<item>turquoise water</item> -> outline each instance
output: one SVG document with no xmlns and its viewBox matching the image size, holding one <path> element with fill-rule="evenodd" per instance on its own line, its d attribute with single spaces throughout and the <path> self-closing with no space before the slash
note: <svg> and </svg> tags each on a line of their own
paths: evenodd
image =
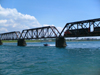
<svg viewBox="0 0 100 75">
<path fill-rule="evenodd" d="M 27 43 L 27 45 L 28 46 L 24 47 L 17 46 L 17 43 L 4 43 L 4 45 L 0 46 L 0 75 L 100 75 L 100 41 L 89 41 L 91 42 L 86 41 L 84 42 L 67 42 L 67 45 L 69 45 L 65 48 L 56 48 L 54 42 L 49 42 L 50 46 L 48 47 L 44 47 L 43 44 L 45 43 Z"/>
</svg>

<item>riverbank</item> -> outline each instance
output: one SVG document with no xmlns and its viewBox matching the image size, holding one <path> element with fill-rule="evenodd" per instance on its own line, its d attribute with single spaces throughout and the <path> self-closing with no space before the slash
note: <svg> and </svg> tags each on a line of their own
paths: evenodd
<svg viewBox="0 0 100 75">
<path fill-rule="evenodd" d="M 75 42 L 86 41 L 100 41 L 100 39 L 96 39 L 94 40 L 66 40 L 66 42 Z"/>
<path fill-rule="evenodd" d="M 27 42 L 55 42 L 55 40 L 47 41 L 49 40 L 24 40 Z M 96 39 L 98 40 L 66 40 L 66 42 L 74 42 L 87 41 L 100 41 L 100 39 Z M 3 43 L 16 43 L 18 41 L 16 40 L 2 40 Z"/>
<path fill-rule="evenodd" d="M 16 40 L 2 40 L 3 43 L 16 43 L 18 41 Z M 24 40 L 27 42 L 41 42 L 41 40 Z"/>
</svg>

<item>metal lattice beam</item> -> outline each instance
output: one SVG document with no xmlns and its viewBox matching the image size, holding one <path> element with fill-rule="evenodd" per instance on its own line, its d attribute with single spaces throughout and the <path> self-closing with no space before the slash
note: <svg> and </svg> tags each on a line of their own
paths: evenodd
<svg viewBox="0 0 100 75">
<path fill-rule="evenodd" d="M 60 38 L 61 36 L 68 37 L 75 37 L 88 36 L 100 36 L 100 18 L 96 18 L 98 19 L 93 19 L 80 21 L 67 23 L 61 32 L 59 36 Z M 71 34 L 67 34 L 65 35 L 66 30 L 67 31 L 71 32 L 69 33 Z M 98 30 L 98 31 L 97 32 L 97 30 Z"/>
<path fill-rule="evenodd" d="M 58 37 L 60 33 L 56 28 L 57 27 L 51 26 L 45 26 L 47 27 L 43 27 L 30 29 L 23 30 L 20 37 L 22 39 L 35 39 L 48 38 L 54 38 Z"/>
<path fill-rule="evenodd" d="M 4 33 L 0 34 L 0 39 L 3 40 L 15 40 L 19 39 L 20 35 L 20 32 L 19 31 L 16 31 L 12 32 Z"/>
</svg>

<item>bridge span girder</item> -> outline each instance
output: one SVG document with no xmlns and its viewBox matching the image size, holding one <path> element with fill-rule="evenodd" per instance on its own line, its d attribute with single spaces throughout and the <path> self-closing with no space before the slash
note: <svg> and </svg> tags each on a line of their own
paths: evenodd
<svg viewBox="0 0 100 75">
<path fill-rule="evenodd" d="M 23 30 L 21 34 L 19 31 L 17 31 L 5 33 L 0 34 L 0 39 L 3 40 L 12 40 L 25 39 L 36 39 L 49 38 L 54 38 L 58 37 L 60 33 L 55 26 L 45 26 L 47 27 L 42 27 L 30 29 Z"/>
<path fill-rule="evenodd" d="M 0 40 L 18 40 L 20 36 L 21 33 L 18 31 L 13 31 L 13 32 L 1 33 L 0 36 Z"/>
<path fill-rule="evenodd" d="M 21 34 L 20 39 L 36 39 L 49 38 L 54 38 L 58 37 L 60 33 L 57 29 L 56 27 L 52 26 L 45 26 L 47 27 L 43 27 L 30 29 L 23 30 Z"/>
<path fill-rule="evenodd" d="M 61 32 L 59 36 L 63 36 L 67 38 L 68 37 L 80 37 L 93 36 L 100 36 L 100 18 L 96 18 L 98 19 L 93 19 L 80 21 L 67 23 Z"/>
</svg>

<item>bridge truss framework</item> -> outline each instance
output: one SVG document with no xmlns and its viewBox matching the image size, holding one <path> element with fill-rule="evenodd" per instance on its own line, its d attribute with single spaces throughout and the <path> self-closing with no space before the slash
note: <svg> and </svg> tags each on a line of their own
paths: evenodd
<svg viewBox="0 0 100 75">
<path fill-rule="evenodd" d="M 30 29 L 26 29 L 21 32 L 23 33 L 21 33 L 18 31 L 11 32 L 5 33 L 0 34 L 0 39 L 3 40 L 12 40 L 25 39 L 36 39 L 49 38 L 54 38 L 58 37 L 60 33 L 55 26 L 45 26 L 47 27 L 42 27 Z"/>
<path fill-rule="evenodd" d="M 59 36 L 70 37 L 78 37 L 91 36 L 100 36 L 100 18 L 96 18 L 98 19 L 93 19 L 81 21 L 73 22 L 67 23 L 61 32 Z M 64 35 L 66 31 L 68 31 L 72 32 L 72 34 L 68 34 Z"/>
<path fill-rule="evenodd" d="M 64 37 L 76 37 L 91 36 L 100 36 L 100 18 L 96 19 L 94 19 L 81 21 L 75 22 L 67 23 L 61 32 L 61 34 L 57 29 L 57 28 L 53 26 L 39 27 L 40 28 L 27 29 L 23 30 L 21 34 L 19 31 L 17 31 L 5 33 L 0 34 L 0 45 L 2 45 L 1 39 L 2 40 L 18 40 L 18 46 L 26 46 L 26 44 L 25 40 L 28 39 L 35 39 L 50 38 L 56 38 L 56 47 L 66 47 L 66 41 Z"/>
<path fill-rule="evenodd" d="M 19 31 L 16 31 L 12 32 L 4 33 L 0 34 L 0 40 L 15 40 L 19 39 L 21 33 Z"/>
</svg>

